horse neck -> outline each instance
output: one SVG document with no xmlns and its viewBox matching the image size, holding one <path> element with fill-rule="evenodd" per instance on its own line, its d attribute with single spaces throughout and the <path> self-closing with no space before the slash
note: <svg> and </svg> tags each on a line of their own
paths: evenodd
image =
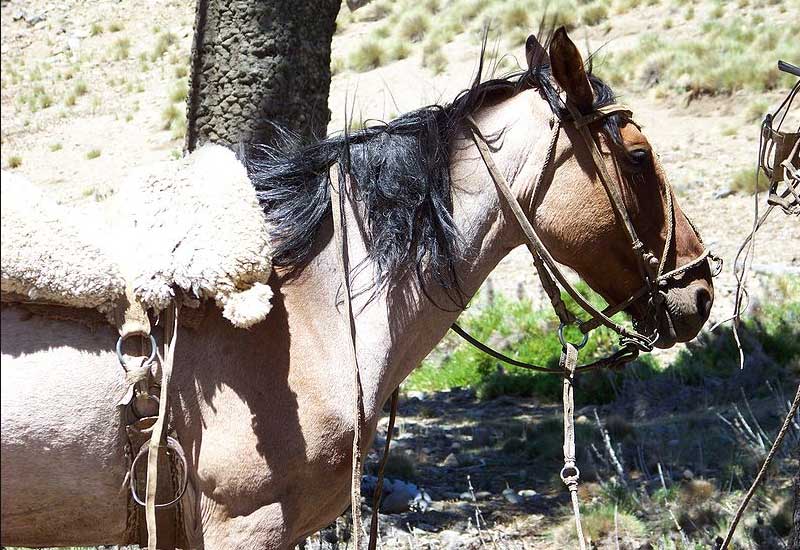
<svg viewBox="0 0 800 550">
<path fill-rule="evenodd" d="M 407 274 L 388 284 L 387 289 L 376 294 L 356 292 L 352 301 L 357 335 L 357 350 L 367 417 L 374 417 L 390 394 L 438 343 L 461 312 L 461 308 L 450 299 L 442 288 L 434 282 L 426 280 L 423 289 L 415 274 Z M 494 184 L 471 139 L 465 135 L 453 148 L 451 167 L 453 179 L 452 192 L 454 221 L 463 239 L 463 257 L 456 268 L 465 300 L 471 298 L 498 262 L 521 241 L 516 225 L 509 225 Z M 475 114 L 475 119 L 486 134 L 503 130 L 502 147 L 494 156 L 499 169 L 510 181 L 519 180 L 516 187 L 521 193 L 531 170 L 539 171 L 541 162 L 530 153 L 545 132 L 531 129 L 534 122 L 530 116 L 530 98 L 521 95 Z M 347 243 L 350 265 L 362 265 L 351 278 L 351 286 L 356 289 L 369 287 L 373 273 L 362 236 L 358 230 L 358 214 L 349 203 L 346 208 Z M 340 253 L 333 238 L 323 253 L 329 257 L 324 263 L 329 267 L 335 264 Z M 325 269 L 322 276 L 339 290 L 342 280 Z M 342 319 L 338 324 L 345 338 L 346 325 Z M 339 316 L 343 315 L 344 309 L 339 307 Z"/>
</svg>

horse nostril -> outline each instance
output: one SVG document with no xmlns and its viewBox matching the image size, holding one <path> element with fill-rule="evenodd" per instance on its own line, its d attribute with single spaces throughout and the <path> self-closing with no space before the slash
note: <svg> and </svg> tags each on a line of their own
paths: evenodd
<svg viewBox="0 0 800 550">
<path fill-rule="evenodd" d="M 696 305 L 698 314 L 700 314 L 704 320 L 708 319 L 711 311 L 712 302 L 713 302 L 710 292 L 705 287 L 698 287 L 695 292 Z"/>
</svg>

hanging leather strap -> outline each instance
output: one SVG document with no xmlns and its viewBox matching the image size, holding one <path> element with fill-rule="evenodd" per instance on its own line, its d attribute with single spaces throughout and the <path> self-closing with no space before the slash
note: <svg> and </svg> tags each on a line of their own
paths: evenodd
<svg viewBox="0 0 800 550">
<path fill-rule="evenodd" d="M 576 531 L 580 550 L 585 550 L 586 548 L 581 521 L 579 500 L 577 492 L 580 473 L 576 463 L 574 415 L 574 394 L 573 389 L 575 369 L 577 362 L 577 349 L 572 343 L 566 343 L 562 350 L 560 365 L 564 372 L 563 391 L 563 407 L 564 441 L 563 449 L 564 459 L 564 466 L 559 475 L 569 490 L 576 526 Z"/>
<path fill-rule="evenodd" d="M 345 182 L 340 180 L 337 165 L 330 169 L 330 181 L 334 191 L 331 196 L 331 201 L 335 243 L 339 253 L 338 258 L 339 270 L 341 274 L 344 297 L 345 323 L 347 324 L 348 342 L 347 346 L 350 363 L 353 369 L 353 382 L 354 386 L 353 405 L 354 435 L 352 449 L 351 496 L 351 509 L 353 528 L 352 538 L 355 550 L 361 550 L 361 528 L 362 524 L 361 509 L 361 477 L 362 469 L 361 434 L 364 421 L 362 388 L 356 349 L 356 335 L 354 319 L 352 311 L 350 282 L 348 277 L 347 236 L 345 232 L 345 203 L 346 193 Z"/>
<path fill-rule="evenodd" d="M 157 550 L 156 496 L 158 481 L 158 465 L 159 449 L 166 446 L 167 442 L 163 441 L 164 429 L 168 412 L 169 384 L 171 379 L 175 348 L 177 337 L 179 305 L 174 299 L 165 312 L 164 349 L 161 364 L 161 385 L 158 416 L 154 424 L 148 446 L 147 475 L 146 481 L 145 512 L 148 535 L 148 550 Z"/>
<path fill-rule="evenodd" d="M 472 117 L 468 117 L 467 121 L 471 128 L 471 136 L 492 179 L 518 223 L 526 239 L 526 245 L 534 256 L 538 254 L 548 269 L 550 273 L 586 313 L 620 335 L 636 343 L 643 349 L 652 349 L 652 345 L 647 338 L 642 335 L 630 331 L 610 318 L 587 301 L 566 278 L 530 223 L 504 177 L 498 168 L 492 157 L 491 152 L 476 123 Z M 560 130 L 560 122 L 556 119 L 553 123 L 553 133 L 557 134 Z M 548 152 L 548 159 L 544 162 L 549 163 L 555 148 L 553 145 Z M 555 139 L 550 141 L 555 144 Z"/>
<path fill-rule="evenodd" d="M 379 465 L 376 488 L 374 493 L 372 506 L 373 510 L 370 526 L 368 545 L 368 550 L 376 550 L 379 519 L 379 512 L 382 493 L 385 469 L 389 454 L 391 440 L 396 419 L 399 394 L 399 387 L 394 390 L 391 396 L 390 413 L 383 453 Z"/>
</svg>

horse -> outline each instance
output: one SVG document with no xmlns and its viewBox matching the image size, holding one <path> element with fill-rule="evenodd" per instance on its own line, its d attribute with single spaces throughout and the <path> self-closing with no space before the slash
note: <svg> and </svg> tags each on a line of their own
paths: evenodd
<svg viewBox="0 0 800 550">
<path fill-rule="evenodd" d="M 310 144 L 251 148 L 242 156 L 274 234 L 273 308 L 267 319 L 247 330 L 233 328 L 214 305 L 200 309 L 192 323 L 180 326 L 170 392 L 170 424 L 186 451 L 190 482 L 180 505 L 187 548 L 287 548 L 336 519 L 349 505 L 354 421 L 351 402 L 355 391 L 337 248 L 331 213 L 331 166 L 346 166 L 341 214 L 345 222 L 356 354 L 361 376 L 363 406 L 362 455 L 370 447 L 385 403 L 393 392 L 436 345 L 498 262 L 525 239 L 481 158 L 466 121 L 472 121 L 491 144 L 494 163 L 554 259 L 572 269 L 609 303 L 622 303 L 643 285 L 638 260 L 589 152 L 565 106 L 565 101 L 586 115 L 615 101 L 612 89 L 586 67 L 580 53 L 562 28 L 545 43 L 548 60 L 528 52 L 528 67 L 513 75 L 481 81 L 481 67 L 473 84 L 448 105 L 425 107 L 393 120 Z M 113 347 L 117 334 L 111 326 L 76 322 L 69 316 L 41 315 L 15 303 L 2 305 L 2 545 L 42 546 L 138 543 L 126 487 L 125 431 L 115 405 L 125 389 Z M 660 348 L 693 339 L 707 319 L 714 297 L 709 263 L 694 261 L 705 251 L 702 242 L 672 195 L 657 155 L 639 127 L 625 113 L 614 113 L 587 124 L 643 246 L 663 257 L 666 270 L 689 266 L 661 288 L 664 304 L 655 317 L 645 296 L 626 305 L 625 310 Z M 172 541 L 180 527 L 164 524 L 159 541 Z M 547 179 L 534 191 L 549 151 L 552 155 Z"/>
</svg>

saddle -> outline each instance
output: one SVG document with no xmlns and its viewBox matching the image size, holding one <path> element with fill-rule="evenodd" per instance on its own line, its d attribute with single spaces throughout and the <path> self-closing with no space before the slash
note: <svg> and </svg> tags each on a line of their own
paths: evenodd
<svg viewBox="0 0 800 550">
<path fill-rule="evenodd" d="M 0 289 L 3 302 L 39 303 L 93 309 L 105 314 L 111 324 L 118 324 L 113 313 L 134 299 L 145 309 L 162 312 L 174 298 L 178 288 L 184 305 L 197 305 L 204 300 L 213 300 L 233 326 L 247 328 L 264 319 L 270 310 L 271 289 L 267 284 L 271 271 L 271 250 L 268 227 L 245 169 L 230 149 L 208 144 L 184 159 L 159 163 L 134 173 L 102 207 L 87 208 L 59 205 L 19 174 L 3 172 L 0 181 L 1 227 Z"/>
</svg>

